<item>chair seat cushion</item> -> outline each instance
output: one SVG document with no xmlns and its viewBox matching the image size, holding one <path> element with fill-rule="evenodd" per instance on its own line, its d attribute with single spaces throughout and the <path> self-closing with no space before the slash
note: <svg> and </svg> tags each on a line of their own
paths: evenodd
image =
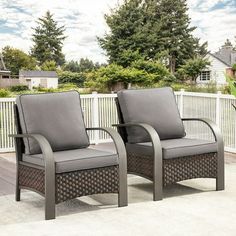
<svg viewBox="0 0 236 236">
<path fill-rule="evenodd" d="M 165 159 L 169 159 L 186 156 L 196 155 L 214 152 L 217 152 L 217 146 L 216 142 L 197 139 L 182 138 L 178 139 L 161 140 L 161 144 L 163 153 L 163 158 Z M 134 153 L 134 154 L 150 156 L 153 154 L 152 144 L 151 142 L 148 142 L 144 143 L 140 143 L 132 144 L 128 143 L 126 144 L 128 153 Z"/>
<path fill-rule="evenodd" d="M 109 166 L 116 165 L 118 164 L 118 155 L 113 153 L 109 152 L 102 151 L 91 148 L 85 148 L 83 149 L 78 149 L 63 151 L 54 152 L 54 156 L 56 169 L 56 173 L 61 173 L 75 171 L 77 170 L 90 169 Z M 24 154 L 23 157 L 23 161 L 42 166 L 44 166 L 44 162 L 42 154 L 38 154 L 30 155 Z"/>
<path fill-rule="evenodd" d="M 138 90 L 123 90 L 118 92 L 118 99 L 123 118 L 125 123 L 145 123 L 151 125 L 157 132 L 161 140 L 168 139 L 172 139 L 181 138 L 185 136 L 185 131 L 184 126 L 179 113 L 174 94 L 171 88 L 165 87 L 167 88 L 142 89 Z M 128 139 L 129 143 L 147 142 L 151 141 L 149 136 L 143 129 L 139 127 L 134 126 L 127 128 Z"/>
</svg>

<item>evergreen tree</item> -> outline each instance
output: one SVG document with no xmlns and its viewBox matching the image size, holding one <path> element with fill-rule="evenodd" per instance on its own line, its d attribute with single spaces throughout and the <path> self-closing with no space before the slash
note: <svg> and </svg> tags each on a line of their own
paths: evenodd
<svg viewBox="0 0 236 236">
<path fill-rule="evenodd" d="M 197 55 L 206 53 L 206 44 L 200 45 L 199 43 L 199 39 L 194 37 L 192 34 L 196 27 L 190 27 L 190 19 L 187 13 L 188 10 L 186 0 L 127 0 L 121 5 L 112 11 L 110 15 L 105 16 L 106 21 L 110 29 L 110 33 L 106 34 L 103 38 L 98 39 L 101 46 L 107 53 L 110 62 L 114 62 L 122 65 L 119 58 L 124 54 L 124 51 L 130 50 L 134 52 L 137 51 L 146 59 L 160 59 L 159 56 L 165 54 L 171 72 L 175 72 L 176 68 L 183 64 L 185 60 L 192 58 Z"/>
<path fill-rule="evenodd" d="M 32 39 L 34 43 L 34 45 L 31 51 L 31 55 L 35 57 L 38 61 L 41 66 L 45 61 L 55 61 L 57 65 L 62 65 L 65 61 L 65 57 L 62 51 L 63 42 L 66 37 L 64 35 L 65 27 L 63 26 L 58 27 L 58 26 L 57 22 L 53 19 L 53 15 L 48 11 L 47 11 L 45 16 L 41 18 L 38 19 L 38 25 L 34 30 L 33 38 Z"/>
<path fill-rule="evenodd" d="M 91 71 L 100 67 L 100 65 L 99 63 L 95 63 L 87 58 L 81 58 L 79 62 L 72 60 L 68 62 L 63 66 L 63 70 L 65 71 L 78 72 L 86 72 Z"/>
<path fill-rule="evenodd" d="M 111 33 L 105 34 L 104 38 L 97 38 L 101 46 L 106 52 L 109 58 L 109 63 L 116 63 L 126 67 L 130 65 L 123 65 L 119 58 L 123 57 L 125 50 L 143 52 L 146 46 L 141 43 L 145 43 L 145 39 L 143 37 L 143 33 L 138 35 L 139 29 L 142 24 L 143 20 L 142 8 L 140 6 L 142 0 L 125 0 L 123 5 L 119 6 L 117 9 L 113 9 L 110 15 L 105 15 L 106 22 L 110 29 Z M 127 62 L 129 60 L 126 55 Z"/>
<path fill-rule="evenodd" d="M 64 71 L 79 72 L 80 72 L 80 67 L 77 61 L 71 60 L 72 61 L 68 61 L 65 65 L 64 63 L 63 69 Z"/>
<path fill-rule="evenodd" d="M 94 61 L 92 61 L 87 58 L 83 59 L 85 58 L 81 58 L 79 62 L 80 72 L 90 71 L 94 69 L 95 67 L 94 63 L 92 62 Z"/>
</svg>

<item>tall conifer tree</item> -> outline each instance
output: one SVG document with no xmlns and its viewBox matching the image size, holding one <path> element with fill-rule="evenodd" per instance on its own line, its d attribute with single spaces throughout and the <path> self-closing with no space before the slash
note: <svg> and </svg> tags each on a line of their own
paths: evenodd
<svg viewBox="0 0 236 236">
<path fill-rule="evenodd" d="M 39 18 L 37 22 L 38 24 L 36 28 L 34 28 L 34 32 L 32 40 L 33 40 L 34 44 L 32 49 L 31 50 L 31 55 L 37 59 L 40 65 L 41 65 L 47 61 L 55 61 L 57 65 L 62 65 L 65 61 L 65 57 L 62 51 L 63 42 L 66 37 L 64 35 L 65 28 L 66 27 L 62 26 L 59 27 L 57 22 L 53 19 L 53 15 L 48 11 L 47 11 L 45 16 L 41 18 Z"/>
</svg>

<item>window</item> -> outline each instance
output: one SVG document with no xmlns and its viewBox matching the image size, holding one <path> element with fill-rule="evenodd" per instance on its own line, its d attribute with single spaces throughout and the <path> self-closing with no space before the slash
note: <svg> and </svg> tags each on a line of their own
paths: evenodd
<svg viewBox="0 0 236 236">
<path fill-rule="evenodd" d="M 210 81 L 210 71 L 202 71 L 200 74 L 200 81 Z"/>
</svg>

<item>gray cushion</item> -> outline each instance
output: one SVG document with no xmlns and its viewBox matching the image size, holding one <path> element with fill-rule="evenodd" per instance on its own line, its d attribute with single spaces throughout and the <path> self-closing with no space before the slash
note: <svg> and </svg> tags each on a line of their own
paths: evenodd
<svg viewBox="0 0 236 236">
<path fill-rule="evenodd" d="M 166 159 L 176 158 L 178 157 L 195 155 L 214 152 L 217 152 L 217 145 L 215 142 L 204 140 L 197 139 L 179 138 L 181 139 L 176 139 L 162 140 L 161 142 L 163 154 L 163 158 Z M 148 142 L 144 143 L 140 143 L 132 144 L 128 143 L 126 144 L 127 148 L 127 152 L 130 153 L 130 152 L 135 153 L 139 155 L 143 155 L 150 156 L 153 154 L 152 146 L 151 142 Z"/>
<path fill-rule="evenodd" d="M 118 99 L 125 123 L 133 122 L 137 122 L 144 123 L 151 125 L 158 133 L 161 139 L 166 139 L 181 138 L 185 136 L 185 132 L 182 120 L 181 120 L 173 92 L 171 88 L 159 88 L 155 89 L 131 90 L 125 90 L 118 92 Z M 129 143 L 145 142 L 151 141 L 150 140 L 146 132 L 142 129 L 138 127 L 127 128 L 128 138 Z"/>
<path fill-rule="evenodd" d="M 75 91 L 69 91 L 71 92 L 56 93 L 25 95 L 17 96 L 16 102 L 19 112 L 20 122 L 23 133 L 34 133 L 43 134 L 49 142 L 53 151 L 57 151 L 87 147 L 89 143 L 88 137 L 85 128 L 81 106 L 79 93 Z M 25 148 L 26 154 L 33 154 L 42 153 L 36 141 L 29 139 L 24 139 Z"/>
<path fill-rule="evenodd" d="M 54 152 L 54 155 L 56 170 L 57 173 L 69 172 L 79 170 L 110 166 L 119 164 L 118 163 L 118 156 L 119 155 L 108 152 L 106 152 L 90 148 L 85 148 L 81 149 L 77 149 L 57 152 Z M 38 165 L 43 166 L 44 162 L 42 155 L 42 154 L 29 155 L 25 154 L 23 156 L 23 161 L 24 161 Z"/>
</svg>

